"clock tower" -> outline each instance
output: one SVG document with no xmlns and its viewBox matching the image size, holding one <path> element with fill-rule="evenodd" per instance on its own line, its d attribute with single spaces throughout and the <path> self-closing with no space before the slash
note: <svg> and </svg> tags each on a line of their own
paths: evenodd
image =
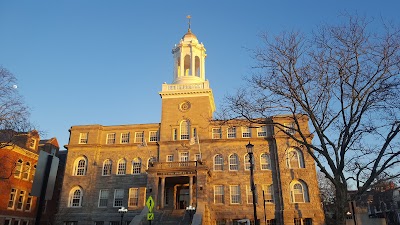
<svg viewBox="0 0 400 225">
<path fill-rule="evenodd" d="M 180 41 L 172 50 L 174 65 L 173 79 L 172 84 L 163 83 L 162 87 L 162 91 L 159 93 L 162 99 L 162 106 L 160 136 L 160 143 L 167 141 L 172 141 L 189 140 L 203 136 L 208 136 L 208 125 L 215 110 L 215 105 L 212 91 L 209 84 L 209 81 L 205 79 L 205 66 L 206 50 L 203 44 L 199 42 L 196 36 L 191 32 L 190 25 L 187 32 Z"/>
</svg>

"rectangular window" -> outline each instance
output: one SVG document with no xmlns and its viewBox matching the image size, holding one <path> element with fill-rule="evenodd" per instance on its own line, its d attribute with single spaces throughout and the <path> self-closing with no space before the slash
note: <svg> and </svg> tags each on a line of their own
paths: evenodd
<svg viewBox="0 0 400 225">
<path fill-rule="evenodd" d="M 16 208 L 17 210 L 21 210 L 23 209 L 23 205 L 25 196 L 25 191 L 23 191 L 21 190 L 19 194 L 17 202 L 17 206 Z"/>
<path fill-rule="evenodd" d="M 33 149 L 34 149 L 36 144 L 36 140 L 35 139 L 31 139 L 29 142 L 29 147 Z"/>
<path fill-rule="evenodd" d="M 79 144 L 87 144 L 88 142 L 88 134 L 87 132 L 85 133 L 80 133 L 79 142 Z"/>
<path fill-rule="evenodd" d="M 13 225 L 20 225 L 21 220 L 15 219 L 14 218 L 14 222 Z"/>
<path fill-rule="evenodd" d="M 216 225 L 226 225 L 226 221 L 224 220 L 217 220 L 216 223 Z"/>
<path fill-rule="evenodd" d="M 99 200 L 98 207 L 107 207 L 108 204 L 109 190 L 100 190 L 99 195 Z"/>
<path fill-rule="evenodd" d="M 251 128 L 247 127 L 242 127 L 242 138 L 250 138 L 251 136 Z"/>
<path fill-rule="evenodd" d="M 25 211 L 30 211 L 31 210 L 32 200 L 32 196 L 28 196 L 25 207 Z"/>
<path fill-rule="evenodd" d="M 224 204 L 224 187 L 221 185 L 217 185 L 215 186 L 214 187 L 214 203 L 217 204 Z"/>
<path fill-rule="evenodd" d="M 292 134 L 292 135 L 296 133 L 296 129 L 295 131 L 296 128 L 295 123 L 284 123 L 284 129 L 287 133 Z"/>
<path fill-rule="evenodd" d="M 8 207 L 6 208 L 13 209 L 14 207 L 16 196 L 16 194 L 17 190 L 13 188 L 12 187 L 9 200 L 8 205 Z"/>
<path fill-rule="evenodd" d="M 172 155 L 167 155 L 166 161 L 169 162 L 173 162 L 174 160 L 174 156 Z"/>
<path fill-rule="evenodd" d="M 104 225 L 104 221 L 95 221 L 95 225 Z"/>
<path fill-rule="evenodd" d="M 4 221 L 4 225 L 11 225 L 11 219 L 5 219 Z"/>
<path fill-rule="evenodd" d="M 240 186 L 238 185 L 230 185 L 230 196 L 231 204 L 240 204 Z"/>
<path fill-rule="evenodd" d="M 173 134 L 172 134 L 173 136 L 173 140 L 176 141 L 177 139 L 177 129 L 173 129 Z"/>
<path fill-rule="evenodd" d="M 260 137 L 267 137 L 267 126 L 262 126 L 258 128 L 257 129 L 257 136 Z"/>
<path fill-rule="evenodd" d="M 274 202 L 273 185 L 271 184 L 269 185 L 264 185 L 262 186 L 263 190 L 263 193 L 265 202 L 269 203 L 273 203 Z"/>
<path fill-rule="evenodd" d="M 139 189 L 137 188 L 130 188 L 129 191 L 129 195 L 128 206 L 131 207 L 136 207 L 138 206 L 139 198 Z"/>
<path fill-rule="evenodd" d="M 114 196 L 114 202 L 113 207 L 119 207 L 123 206 L 124 190 L 122 189 L 115 189 Z"/>
<path fill-rule="evenodd" d="M 201 161 L 201 157 L 202 158 L 200 153 L 196 153 L 198 154 L 195 154 L 195 161 Z"/>
<path fill-rule="evenodd" d="M 120 222 L 121 221 L 110 221 L 110 225 L 121 225 Z"/>
<path fill-rule="evenodd" d="M 269 219 L 271 220 L 267 220 L 267 225 L 276 225 L 276 223 L 275 219 Z"/>
<path fill-rule="evenodd" d="M 213 128 L 212 131 L 212 139 L 221 139 L 222 137 L 222 129 L 220 128 Z"/>
<path fill-rule="evenodd" d="M 121 133 L 121 144 L 128 144 L 130 140 L 130 133 L 128 132 L 126 133 Z"/>
<path fill-rule="evenodd" d="M 150 131 L 149 134 L 149 142 L 157 142 L 159 139 L 158 131 Z"/>
<path fill-rule="evenodd" d="M 135 132 L 135 143 L 143 143 L 144 141 L 144 132 Z"/>
<path fill-rule="evenodd" d="M 115 144 L 115 140 L 116 134 L 114 133 L 110 133 L 108 134 L 107 135 L 107 142 L 105 143 L 110 144 Z"/>
<path fill-rule="evenodd" d="M 247 204 L 252 204 L 253 202 L 253 200 L 251 188 L 248 184 L 246 187 Z"/>
<path fill-rule="evenodd" d="M 21 177 L 22 170 L 22 166 L 23 162 L 20 158 L 20 160 L 18 160 L 15 166 L 15 168 L 14 177 L 19 178 Z"/>
<path fill-rule="evenodd" d="M 305 218 L 303 221 L 303 225 L 312 225 L 312 219 L 310 218 Z"/>
<path fill-rule="evenodd" d="M 229 127 L 227 131 L 227 138 L 236 138 L 236 127 Z"/>
<path fill-rule="evenodd" d="M 300 218 L 294 218 L 294 225 L 302 225 L 301 220 Z"/>
</svg>

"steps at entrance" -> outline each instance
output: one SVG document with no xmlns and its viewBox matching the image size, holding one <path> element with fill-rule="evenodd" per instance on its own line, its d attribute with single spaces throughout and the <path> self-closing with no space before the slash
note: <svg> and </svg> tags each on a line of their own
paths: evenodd
<svg viewBox="0 0 400 225">
<path fill-rule="evenodd" d="M 160 215 L 152 222 L 152 225 L 185 225 L 190 223 L 189 219 L 191 219 L 187 216 L 185 216 L 185 210 L 181 209 L 182 210 L 167 210 L 159 211 Z"/>
</svg>

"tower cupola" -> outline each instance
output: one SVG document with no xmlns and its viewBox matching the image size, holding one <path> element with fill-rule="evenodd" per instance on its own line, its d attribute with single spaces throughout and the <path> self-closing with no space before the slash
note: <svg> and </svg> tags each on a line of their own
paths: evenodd
<svg viewBox="0 0 400 225">
<path fill-rule="evenodd" d="M 172 50 L 174 61 L 174 66 L 173 83 L 177 84 L 190 83 L 200 83 L 205 81 L 205 66 L 206 50 L 203 44 L 199 42 L 196 36 L 192 32 L 190 26 L 190 16 L 188 16 L 189 22 L 189 27 L 187 32 L 182 38 L 179 43 L 175 45 L 175 46 Z"/>
</svg>

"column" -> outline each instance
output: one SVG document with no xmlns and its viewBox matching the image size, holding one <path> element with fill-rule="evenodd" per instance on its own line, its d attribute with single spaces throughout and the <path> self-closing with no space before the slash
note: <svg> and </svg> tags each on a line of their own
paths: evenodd
<svg viewBox="0 0 400 225">
<path fill-rule="evenodd" d="M 190 178 L 189 181 L 189 205 L 191 206 L 193 203 L 193 199 L 192 201 L 193 195 L 193 176 L 188 177 Z"/>
<path fill-rule="evenodd" d="M 165 177 L 161 177 L 161 194 L 160 199 L 161 197 L 160 202 L 160 209 L 163 209 L 164 208 L 165 192 Z"/>
</svg>

